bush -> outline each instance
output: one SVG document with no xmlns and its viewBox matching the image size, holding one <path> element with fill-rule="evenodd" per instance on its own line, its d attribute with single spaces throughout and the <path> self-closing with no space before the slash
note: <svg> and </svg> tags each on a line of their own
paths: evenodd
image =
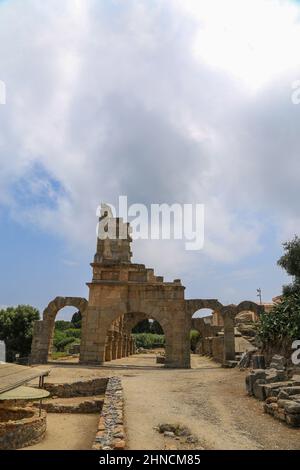
<svg viewBox="0 0 300 470">
<path fill-rule="evenodd" d="M 196 330 L 191 330 L 190 333 L 190 337 L 191 351 L 194 352 L 195 352 L 196 348 L 196 346 L 200 337 L 200 333 Z"/>
<path fill-rule="evenodd" d="M 56 341 L 55 347 L 58 352 L 62 352 L 66 350 L 66 346 L 71 344 L 72 343 L 76 342 L 76 338 L 72 337 L 66 337 L 58 341 Z"/>
<path fill-rule="evenodd" d="M 73 327 L 73 324 L 69 321 L 61 320 L 59 320 L 55 322 L 55 329 L 63 331 Z"/>
<path fill-rule="evenodd" d="M 282 301 L 274 306 L 270 313 L 263 312 L 260 317 L 260 321 L 257 325 L 257 331 L 258 337 L 264 346 L 268 344 L 276 344 L 280 345 L 289 344 L 295 339 L 300 339 L 300 293 L 293 293 L 282 295 Z"/>
<path fill-rule="evenodd" d="M 142 348 L 146 349 L 159 348 L 164 347 L 165 343 L 165 339 L 164 335 L 161 335 L 149 333 L 139 333 L 137 334 L 133 334 L 134 340 L 135 338 L 135 343 L 137 348 Z"/>
<path fill-rule="evenodd" d="M 74 328 L 70 328 L 66 330 L 65 329 L 64 334 L 68 337 L 81 338 L 81 329 Z"/>
</svg>

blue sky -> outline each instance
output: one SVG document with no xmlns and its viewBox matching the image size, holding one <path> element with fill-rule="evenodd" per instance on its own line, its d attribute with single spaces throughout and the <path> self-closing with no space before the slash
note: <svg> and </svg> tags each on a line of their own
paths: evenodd
<svg viewBox="0 0 300 470">
<path fill-rule="evenodd" d="M 300 78 L 300 9 L 299 2 L 254 0 L 165 1 L 71 0 L 49 2 L 9 0 L 0 5 L 0 78 L 6 85 L 7 103 L 0 106 L 0 178 L 1 266 L 0 305 L 32 304 L 41 310 L 57 295 L 88 296 L 86 284 L 91 278 L 90 264 L 95 250 L 96 207 L 102 201 L 116 204 L 119 195 L 126 194 L 130 203 L 204 203 L 206 210 L 204 251 L 186 253 L 183 242 L 135 242 L 134 261 L 144 263 L 168 279 L 181 278 L 186 288 L 187 297 L 218 298 L 224 303 L 235 303 L 245 299 L 256 300 L 256 287 L 261 287 L 266 302 L 279 293 L 287 277 L 275 264 L 282 251 L 281 243 L 300 231 L 299 188 L 299 152 L 300 106 L 291 102 L 292 84 Z"/>
</svg>

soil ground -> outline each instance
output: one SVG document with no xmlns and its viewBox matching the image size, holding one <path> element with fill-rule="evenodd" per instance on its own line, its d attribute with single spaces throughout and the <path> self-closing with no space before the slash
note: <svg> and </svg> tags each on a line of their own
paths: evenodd
<svg viewBox="0 0 300 470">
<path fill-rule="evenodd" d="M 74 364 L 50 364 L 52 369 L 47 382 L 61 382 L 74 381 L 102 376 L 121 376 L 124 388 L 125 404 L 125 421 L 128 439 L 128 448 L 133 449 L 163 449 L 178 442 L 173 439 L 167 439 L 156 431 L 155 427 L 162 423 L 177 424 L 188 427 L 198 439 L 200 448 L 211 449 L 300 449 L 300 429 L 292 429 L 263 412 L 262 403 L 246 395 L 245 388 L 245 373 L 235 369 L 224 369 L 209 358 L 192 355 L 192 369 L 166 369 L 155 363 L 155 354 L 141 354 L 113 361 L 101 367 L 84 367 Z M 45 441 L 31 448 L 80 449 L 90 446 L 95 433 L 99 417 L 95 415 L 49 415 L 48 433 Z"/>
<path fill-rule="evenodd" d="M 94 441 L 98 423 L 99 421 L 99 414 L 65 414 L 47 413 L 47 429 L 45 439 L 41 442 L 35 445 L 28 447 L 22 450 L 90 450 Z"/>
</svg>

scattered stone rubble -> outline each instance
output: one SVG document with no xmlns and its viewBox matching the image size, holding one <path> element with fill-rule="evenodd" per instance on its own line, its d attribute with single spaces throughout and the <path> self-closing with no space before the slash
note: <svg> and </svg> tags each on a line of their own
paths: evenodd
<svg viewBox="0 0 300 470">
<path fill-rule="evenodd" d="M 178 424 L 174 424 L 164 423 L 159 425 L 155 428 L 161 435 L 162 433 L 167 440 L 165 446 L 165 450 L 177 450 L 181 448 L 195 448 L 195 445 L 198 450 L 203 450 L 203 447 L 200 448 L 198 438 L 192 434 L 190 430 L 185 426 Z M 170 440 L 175 440 L 172 444 Z"/>
<path fill-rule="evenodd" d="M 252 369 L 246 378 L 246 389 L 249 395 L 255 397 L 264 402 L 264 411 L 269 414 L 291 426 L 300 427 L 300 370 L 293 368 L 287 368 L 286 361 L 283 356 L 276 355 L 272 358 L 269 369 Z"/>
<path fill-rule="evenodd" d="M 120 377 L 111 377 L 108 381 L 103 406 L 93 447 L 94 450 L 121 450 L 125 449 L 126 445 L 124 425 L 124 401 L 123 390 Z"/>
</svg>

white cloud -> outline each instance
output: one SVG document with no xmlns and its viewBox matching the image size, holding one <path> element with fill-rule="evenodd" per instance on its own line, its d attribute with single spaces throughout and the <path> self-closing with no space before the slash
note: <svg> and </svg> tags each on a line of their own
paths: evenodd
<svg viewBox="0 0 300 470">
<path fill-rule="evenodd" d="M 44 2 L 15 0 L 1 5 L 0 28 L 0 78 L 7 84 L 7 105 L 0 107 L 0 202 L 10 208 L 14 217 L 24 223 L 33 223 L 64 237 L 69 241 L 91 246 L 95 238 L 95 210 L 101 200 L 115 203 L 119 194 L 127 194 L 130 202 L 205 202 L 207 215 L 204 253 L 190 255 L 179 251 L 184 248 L 170 243 L 168 256 L 163 256 L 165 245 L 145 245 L 137 252 L 154 262 L 159 271 L 177 274 L 180 268 L 197 268 L 202 256 L 227 264 L 262 250 L 262 236 L 271 219 L 280 232 L 285 225 L 298 227 L 299 213 L 297 198 L 299 183 L 298 144 L 300 107 L 290 104 L 291 82 L 296 79 L 299 62 L 296 49 L 300 40 L 299 7 L 289 1 L 191 1 L 117 1 L 73 0 Z M 28 197 L 22 200 L 16 189 L 21 184 Z M 37 174 L 37 165 L 44 170 Z"/>
</svg>

